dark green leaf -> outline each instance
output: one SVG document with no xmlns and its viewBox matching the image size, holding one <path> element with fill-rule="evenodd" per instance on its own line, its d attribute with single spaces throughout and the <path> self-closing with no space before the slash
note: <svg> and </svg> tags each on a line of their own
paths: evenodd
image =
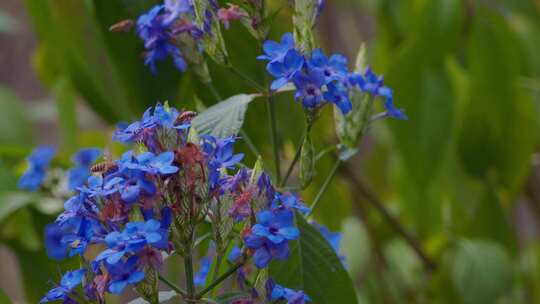
<svg viewBox="0 0 540 304">
<path fill-rule="evenodd" d="M 298 289 L 302 290 L 311 297 L 314 303 L 322 304 L 327 303 L 358 303 L 352 281 L 339 258 L 328 242 L 324 238 L 317 229 L 307 222 L 302 216 L 297 215 L 297 224 L 300 231 L 300 236 L 298 241 L 291 242 L 289 259 L 282 261 L 273 261 L 270 266 L 269 271 L 269 277 L 274 279 L 278 283 L 290 288 Z"/>
</svg>

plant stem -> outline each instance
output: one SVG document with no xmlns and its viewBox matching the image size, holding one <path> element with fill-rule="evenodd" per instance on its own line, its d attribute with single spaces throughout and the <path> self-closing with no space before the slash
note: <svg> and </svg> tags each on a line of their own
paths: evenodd
<svg viewBox="0 0 540 304">
<path fill-rule="evenodd" d="M 187 295 L 188 299 L 192 299 L 195 294 L 194 278 L 193 271 L 193 265 L 192 254 L 191 249 L 190 251 L 184 258 L 184 262 L 186 279 L 186 283 Z"/>
<path fill-rule="evenodd" d="M 329 174 L 325 180 L 321 188 L 317 194 L 310 208 L 311 210 L 306 214 L 306 218 L 310 217 L 312 214 L 318 203 L 327 189 L 330 183 L 334 177 L 337 171 L 337 170 L 342 163 L 341 159 L 337 159 L 334 165 Z"/>
<path fill-rule="evenodd" d="M 259 93 L 261 93 L 265 92 L 265 89 L 259 84 L 254 80 L 235 67 L 231 65 L 230 64 L 229 68 L 232 72 L 244 80 L 248 83 L 252 85 Z"/>
<path fill-rule="evenodd" d="M 171 288 L 179 294 L 183 296 L 184 296 L 188 293 L 187 292 L 161 275 L 162 274 L 158 274 L 158 277 L 160 281 L 161 281 Z"/>
<path fill-rule="evenodd" d="M 363 181 L 354 174 L 349 167 L 345 166 L 343 172 L 347 175 L 348 179 L 352 182 L 355 188 L 381 215 L 398 234 L 405 239 L 405 240 L 417 255 L 423 263 L 425 268 L 430 272 L 434 271 L 436 268 L 436 264 L 424 251 L 421 246 L 419 241 L 411 234 L 402 225 L 386 208 L 377 196 L 365 185 Z M 357 200 L 353 200 L 357 205 L 361 203 Z"/>
<path fill-rule="evenodd" d="M 240 268 L 245 264 L 245 260 L 243 260 L 235 265 L 222 275 L 220 276 L 197 294 L 195 298 L 199 299 L 205 295 L 207 293 L 213 289 L 219 284 L 233 274 Z"/>
<path fill-rule="evenodd" d="M 222 262 L 223 258 L 223 256 L 222 254 L 218 254 L 216 257 L 216 262 L 214 270 L 212 276 L 212 281 L 215 281 L 217 279 L 219 272 L 220 266 Z"/>
<path fill-rule="evenodd" d="M 277 127 L 276 123 L 275 106 L 273 99 L 271 94 L 269 94 L 267 102 L 267 110 L 271 133 L 271 141 L 273 149 L 274 162 L 275 166 L 276 182 L 279 185 L 281 182 L 281 169 L 279 151 L 278 142 Z"/>
<path fill-rule="evenodd" d="M 297 150 L 296 151 L 293 159 L 289 166 L 283 179 L 280 185 L 279 183 L 277 184 L 281 187 L 285 186 L 293 170 L 295 165 L 298 161 L 300 157 L 303 145 L 303 143 L 306 138 L 311 130 L 312 124 L 306 124 L 306 129 L 299 142 L 297 146 Z"/>
<path fill-rule="evenodd" d="M 207 85 L 207 86 L 216 100 L 218 102 L 222 100 L 222 99 L 218 91 L 212 82 L 208 82 Z"/>
</svg>

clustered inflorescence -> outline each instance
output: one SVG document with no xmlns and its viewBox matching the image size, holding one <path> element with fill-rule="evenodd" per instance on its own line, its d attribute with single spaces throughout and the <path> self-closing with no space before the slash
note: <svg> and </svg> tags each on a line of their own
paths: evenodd
<svg viewBox="0 0 540 304">
<path fill-rule="evenodd" d="M 268 40 L 263 45 L 264 54 L 256 58 L 268 61 L 266 69 L 275 79 L 271 85 L 271 90 L 275 91 L 292 82 L 296 90 L 295 98 L 301 101 L 304 108 L 315 110 L 321 107 L 327 102 L 335 104 L 344 115 L 352 111 L 352 104 L 350 100 L 351 90 L 357 88 L 366 93 L 385 98 L 384 105 L 386 109 L 385 116 L 401 119 L 406 119 L 405 113 L 394 106 L 392 90 L 384 85 L 382 77 L 376 75 L 370 68 L 366 68 L 364 74 L 349 72 L 347 64 L 347 57 L 337 54 L 327 57 L 320 48 L 306 54 L 296 48 L 292 33 L 285 33 L 279 42 Z"/>
<path fill-rule="evenodd" d="M 216 0 L 209 1 L 210 5 L 204 12 L 204 21 L 202 25 L 198 26 L 195 21 L 196 17 L 193 2 L 186 0 L 165 0 L 164 4 L 156 5 L 147 12 L 139 17 L 136 23 L 136 29 L 139 36 L 144 42 L 145 51 L 145 63 L 154 74 L 157 71 L 156 62 L 161 61 L 169 57 L 173 59 L 173 63 L 178 70 L 183 71 L 187 68 L 186 59 L 181 49 L 189 54 L 188 58 L 203 50 L 202 39 L 206 36 L 210 36 L 214 35 L 211 25 L 215 18 L 222 22 L 227 29 L 231 20 L 232 21 L 238 20 L 247 15 L 236 5 L 230 5 L 226 8 L 220 8 Z"/>
<path fill-rule="evenodd" d="M 186 291 L 177 290 L 187 303 L 196 302 L 205 294 L 198 294 L 194 286 L 216 287 L 222 281 L 208 278 L 212 268 L 218 266 L 224 254 L 237 278 L 237 287 L 246 295 L 231 302 L 237 304 L 286 302 L 292 304 L 301 304 L 312 300 L 304 292 L 281 286 L 265 276 L 262 284 L 250 282 L 275 260 L 288 259 L 291 241 L 298 239 L 300 232 L 294 218 L 311 212 L 296 194 L 277 190 L 259 162 L 251 169 L 242 164 L 243 154 L 235 154 L 232 149 L 238 137 L 219 138 L 209 135 L 199 135 L 191 123 L 196 113 L 176 109 L 160 103 L 148 109 L 137 122 L 119 124 L 112 139 L 131 148 L 115 160 L 106 159 L 98 148 L 81 149 L 72 159 L 74 166 L 66 172 L 65 188 L 75 194 L 64 203 L 64 211 L 45 230 L 47 254 L 57 260 L 78 256 L 81 262 L 81 268 L 67 272 L 39 303 L 62 301 L 66 303 L 104 303 L 105 293 L 118 294 L 132 286 L 147 302 L 158 303 L 160 271 L 168 255 L 177 254 L 183 257 L 187 268 L 192 267 L 194 251 L 203 243 L 209 247 L 207 256 L 200 258 L 198 272 L 186 268 L 186 280 L 195 284 Z M 275 78 L 269 89 L 271 95 L 287 85 L 294 87 L 296 100 L 301 102 L 309 117 L 331 102 L 345 115 L 355 110 L 351 101 L 354 90 L 383 99 L 386 111 L 375 116 L 406 119 L 404 112 L 394 106 L 392 90 L 383 84 L 383 79 L 368 68 L 362 73 L 349 71 L 346 57 L 339 54 L 326 56 L 320 48 L 310 51 L 300 49 L 292 34 L 286 32 L 279 42 L 269 40 L 263 43 L 264 54 L 256 58 L 267 61 L 266 70 Z M 235 4 L 221 9 L 215 0 L 202 1 L 206 6 L 195 8 L 196 0 L 166 0 L 138 18 L 136 25 L 137 34 L 144 42 L 146 66 L 155 74 L 157 62 L 170 57 L 179 71 L 184 71 L 189 63 L 195 66 L 204 64 L 205 39 L 215 36 L 216 22 L 228 28 L 231 20 L 248 20 L 253 30 L 264 22 L 261 2 L 250 2 L 256 12 L 251 15 Z M 56 150 L 51 147 L 40 147 L 28 157 L 29 168 L 19 180 L 19 187 L 32 191 L 48 188 L 48 169 Z M 337 253 L 340 236 L 314 223 Z M 324 0 L 314 1 L 317 16 L 323 6 Z M 128 20 L 115 25 L 112 29 L 120 29 L 129 24 Z M 211 231 L 202 235 L 201 230 Z"/>
<path fill-rule="evenodd" d="M 145 112 L 142 119 L 128 125 L 120 125 L 112 138 L 126 144 L 136 144 L 138 148 L 125 152 L 118 160 L 99 163 L 93 166 L 86 181 L 76 188 L 76 194 L 67 200 L 64 206 L 65 210 L 46 230 L 46 244 L 49 255 L 56 259 L 79 255 L 84 262 L 82 268 L 66 273 L 59 284 L 42 299 L 41 303 L 59 300 L 69 303 L 82 299 L 100 302 L 106 293 L 119 294 L 130 284 L 150 297 L 156 284 L 156 275 L 164 261 L 164 257 L 174 252 L 183 255 L 190 254 L 198 227 L 204 223 L 210 223 L 214 231 L 212 238 L 215 247 L 222 247 L 232 241 L 240 244 L 228 259 L 246 264 L 242 271 L 249 271 L 248 258 L 258 269 L 267 267 L 271 259 L 286 259 L 289 251 L 288 241 L 298 238 L 299 232 L 294 223 L 294 209 L 304 212 L 309 210 L 294 194 L 277 192 L 264 172 L 243 167 L 233 173 L 244 155 L 233 153 L 234 137 L 220 139 L 207 135 L 197 136 L 189 124 L 194 112 L 181 112 L 160 103 Z M 47 166 L 53 152 L 46 148 L 38 150 L 28 158 L 31 165 L 23 180 L 35 179 L 43 182 L 44 171 L 40 169 Z M 268 299 L 288 299 L 294 303 L 301 303 L 309 298 L 301 292 L 268 283 Z M 74 159 L 77 164 L 70 172 L 96 160 L 96 149 L 87 149 L 78 153 Z M 80 174 L 69 174 L 70 180 L 80 180 Z M 199 281 L 205 283 L 204 269 Z M 31 184 L 29 189 L 35 190 L 39 184 Z"/>
</svg>

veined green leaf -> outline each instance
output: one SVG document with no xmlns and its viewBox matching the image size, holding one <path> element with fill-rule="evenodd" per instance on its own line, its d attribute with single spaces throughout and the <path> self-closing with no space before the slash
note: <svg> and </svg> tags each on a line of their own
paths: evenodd
<svg viewBox="0 0 540 304">
<path fill-rule="evenodd" d="M 244 117 L 249 103 L 254 99 L 260 95 L 258 94 L 238 94 L 240 95 L 235 95 L 209 108 L 194 118 L 192 122 L 193 127 L 197 130 L 199 134 L 209 134 L 218 137 L 226 137 L 236 135 L 242 127 L 244 121 Z"/>
<path fill-rule="evenodd" d="M 300 235 L 299 239 L 290 243 L 290 254 L 288 259 L 283 261 L 273 261 L 270 266 L 269 271 L 269 278 L 274 279 L 278 283 L 289 288 L 299 289 L 304 291 L 313 301 L 313 303 L 323 304 L 328 303 L 343 303 L 352 304 L 357 303 L 356 293 L 353 286 L 352 281 L 339 258 L 331 246 L 324 238 L 317 229 L 310 224 L 301 216 L 297 215 L 296 220 Z"/>
</svg>

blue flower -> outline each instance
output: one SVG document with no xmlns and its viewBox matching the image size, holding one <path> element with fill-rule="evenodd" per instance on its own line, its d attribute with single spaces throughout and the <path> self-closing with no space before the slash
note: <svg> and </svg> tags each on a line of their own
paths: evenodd
<svg viewBox="0 0 540 304">
<path fill-rule="evenodd" d="M 269 73 L 276 78 L 272 83 L 270 89 L 274 91 L 279 89 L 285 85 L 292 80 L 296 73 L 301 70 L 304 64 L 304 60 L 303 56 L 294 49 L 290 49 L 285 55 L 282 61 L 273 61 L 269 63 L 266 68 Z"/>
<path fill-rule="evenodd" d="M 60 224 L 64 232 L 64 236 L 62 237 L 61 242 L 65 247 L 69 249 L 69 256 L 80 255 L 84 254 L 88 246 L 92 241 L 94 237 L 101 234 L 101 225 L 95 220 L 90 217 L 76 216 L 71 218 L 70 218 Z"/>
<path fill-rule="evenodd" d="M 59 225 L 55 223 L 50 223 L 45 228 L 45 245 L 48 257 L 55 260 L 61 260 L 67 257 L 68 252 L 68 248 L 62 242 L 62 238 L 64 235 L 64 233 Z"/>
<path fill-rule="evenodd" d="M 123 201 L 129 204 L 136 203 L 140 198 L 142 194 L 148 197 L 151 197 L 155 195 L 157 191 L 156 185 L 152 181 L 146 177 L 145 171 L 135 170 L 123 170 L 121 175 L 122 180 L 118 182 L 118 186 L 117 188 L 120 194 Z"/>
<path fill-rule="evenodd" d="M 212 261 L 212 260 L 209 256 L 205 256 L 200 260 L 199 265 L 199 270 L 195 273 L 194 278 L 194 282 L 195 286 L 204 286 L 211 267 Z"/>
<path fill-rule="evenodd" d="M 346 114 L 352 110 L 352 104 L 349 98 L 349 94 L 350 90 L 343 83 L 339 82 L 335 82 L 327 84 L 328 91 L 324 93 L 324 97 L 326 101 L 333 103 L 338 107 L 343 114 Z"/>
<path fill-rule="evenodd" d="M 27 171 L 23 174 L 19 180 L 18 185 L 19 188 L 31 191 L 37 191 L 42 184 L 46 176 L 47 171 L 49 164 L 53 157 L 55 153 L 55 148 L 50 146 L 42 146 L 32 151 L 30 155 L 27 159 L 29 165 Z"/>
<path fill-rule="evenodd" d="M 262 60 L 268 60 L 269 62 L 282 61 L 288 52 L 289 50 L 293 49 L 295 44 L 293 35 L 290 33 L 285 33 L 282 37 L 280 43 L 270 40 L 263 42 L 263 50 L 265 54 L 257 57 L 257 59 Z"/>
<path fill-rule="evenodd" d="M 169 25 L 178 18 L 185 14 L 193 14 L 193 8 L 190 0 L 164 0 L 164 4 L 167 14 L 163 21 L 165 24 Z"/>
<path fill-rule="evenodd" d="M 108 248 L 99 254 L 94 261 L 98 262 L 104 260 L 109 264 L 117 264 L 126 254 L 130 253 L 137 254 L 147 245 L 160 248 L 163 248 L 167 246 L 167 231 L 161 228 L 161 223 L 156 220 L 152 219 L 145 222 L 128 222 L 122 232 L 114 231 L 109 233 L 105 238 L 105 242 Z"/>
<path fill-rule="evenodd" d="M 388 87 L 384 85 L 384 81 L 382 76 L 377 76 L 370 68 L 366 68 L 364 75 L 356 74 L 351 75 L 351 82 L 359 87 L 362 91 L 373 95 L 374 96 L 380 96 L 385 98 L 384 105 L 386 112 L 381 116 L 383 117 L 387 116 L 392 118 L 406 120 L 407 117 L 403 110 L 399 109 L 394 106 L 393 99 L 393 94 L 392 90 Z"/>
<path fill-rule="evenodd" d="M 78 187 L 82 186 L 90 175 L 91 174 L 90 167 L 97 159 L 101 154 L 100 149 L 96 148 L 85 148 L 87 149 L 82 149 L 72 157 L 72 161 L 77 165 L 68 171 L 68 187 L 70 190 L 74 190 Z"/>
<path fill-rule="evenodd" d="M 227 259 L 232 263 L 234 263 L 238 261 L 242 255 L 242 251 L 241 250 L 238 246 L 234 246 L 231 250 Z"/>
<path fill-rule="evenodd" d="M 287 288 L 275 283 L 273 280 L 270 279 L 266 282 L 265 287 L 267 291 L 267 297 L 269 301 L 274 301 L 285 300 L 289 304 L 303 304 L 307 302 L 311 302 L 310 297 L 306 295 L 303 291 Z"/>
<path fill-rule="evenodd" d="M 307 63 L 310 69 L 318 69 L 322 70 L 325 78 L 325 83 L 329 83 L 333 81 L 338 81 L 343 80 L 347 77 L 348 73 L 347 62 L 347 58 L 342 55 L 338 54 L 334 54 L 329 58 L 323 53 L 321 49 L 315 49 L 312 54 L 310 58 Z"/>
<path fill-rule="evenodd" d="M 251 229 L 250 233 L 245 236 L 244 240 L 246 247 L 254 250 L 253 259 L 255 264 L 258 268 L 262 268 L 266 267 L 272 258 L 283 259 L 287 258 L 288 254 L 288 241 L 298 238 L 299 234 L 299 230 L 294 225 L 294 216 L 292 211 L 288 210 L 276 210 L 275 212 L 267 211 L 262 211 L 257 214 L 257 223 Z"/>
<path fill-rule="evenodd" d="M 136 256 L 132 256 L 124 262 L 123 261 L 115 264 L 111 264 L 105 263 L 107 270 L 111 277 L 110 284 L 108 288 L 109 292 L 115 294 L 119 294 L 129 285 L 133 285 L 138 283 L 144 279 L 145 274 L 142 270 L 138 269 L 138 264 L 139 258 Z"/>
<path fill-rule="evenodd" d="M 175 129 L 180 133 L 184 132 L 190 128 L 190 122 L 188 121 L 176 123 L 176 121 L 180 114 L 179 111 L 171 107 L 158 103 L 154 108 L 150 107 L 145 111 L 141 120 L 129 124 L 125 123 L 118 124 L 117 130 L 113 133 L 113 140 L 128 144 L 136 142 L 142 142 L 151 151 L 156 153 L 162 150 L 158 141 L 157 130 L 164 128 L 170 128 Z"/>
<path fill-rule="evenodd" d="M 178 168 L 172 164 L 174 160 L 174 152 L 164 152 L 157 155 L 151 152 L 147 152 L 140 154 L 135 157 L 131 150 L 124 153 L 118 163 L 120 170 L 127 169 L 135 170 L 139 170 L 154 175 L 159 174 L 163 175 L 176 173 L 178 170 Z"/>
<path fill-rule="evenodd" d="M 323 94 L 322 87 L 325 83 L 325 77 L 323 72 L 319 69 L 313 69 L 305 73 L 306 72 L 296 73 L 293 79 L 293 84 L 294 82 L 296 88 L 295 99 L 300 100 L 305 108 L 309 108 L 312 109 L 318 107 L 322 103 L 323 99 Z"/>
<path fill-rule="evenodd" d="M 54 288 L 47 293 L 40 301 L 40 303 L 46 303 L 60 300 L 68 301 L 69 295 L 73 292 L 74 288 L 81 284 L 83 278 L 86 272 L 86 269 L 78 269 L 80 270 L 71 271 L 67 272 L 62 278 L 59 286 Z"/>
<path fill-rule="evenodd" d="M 214 137 L 210 135 L 202 135 L 202 148 L 209 158 L 208 171 L 209 169 L 209 182 L 211 189 L 221 183 L 221 169 L 231 169 L 243 159 L 244 153 L 234 154 L 233 151 L 234 144 L 236 140 L 235 137 L 231 137 L 220 139 Z"/>
<path fill-rule="evenodd" d="M 300 199 L 297 194 L 290 193 L 288 192 L 283 194 L 281 193 L 276 193 L 271 205 L 273 210 L 280 209 L 296 209 L 300 212 L 304 214 L 308 213 L 311 209 L 306 206 Z"/>
<path fill-rule="evenodd" d="M 397 109 L 393 103 L 393 98 L 394 97 L 390 96 L 388 97 L 387 97 L 384 103 L 384 105 L 386 109 L 386 116 L 397 119 L 406 120 L 409 118 L 407 116 L 402 109 Z"/>
<path fill-rule="evenodd" d="M 147 51 L 145 55 L 145 65 L 149 66 L 152 73 L 156 73 L 156 62 L 171 57 L 177 69 L 184 72 L 187 66 L 180 50 L 172 43 L 173 38 L 170 29 L 170 25 L 175 19 L 176 12 L 167 16 L 162 14 L 164 11 L 165 5 L 156 5 L 149 11 L 147 13 L 140 16 L 137 21 L 137 31 L 140 37 L 144 41 L 144 45 Z"/>
</svg>

